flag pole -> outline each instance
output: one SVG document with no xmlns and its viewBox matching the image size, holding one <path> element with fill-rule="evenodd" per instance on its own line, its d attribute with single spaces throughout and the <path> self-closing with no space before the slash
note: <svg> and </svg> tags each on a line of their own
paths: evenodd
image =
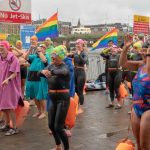
<svg viewBox="0 0 150 150">
<path fill-rule="evenodd" d="M 57 26 L 58 34 L 58 38 L 59 36 L 59 20 L 58 18 Z M 58 17 L 58 13 L 59 11 L 57 7 L 57 9 L 57 19 Z"/>
</svg>

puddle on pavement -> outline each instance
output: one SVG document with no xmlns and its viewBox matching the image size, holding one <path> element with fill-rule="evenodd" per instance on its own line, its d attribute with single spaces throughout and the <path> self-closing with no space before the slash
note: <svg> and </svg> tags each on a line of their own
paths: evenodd
<svg viewBox="0 0 150 150">
<path fill-rule="evenodd" d="M 125 129 L 121 129 L 116 131 L 103 134 L 99 135 L 98 137 L 103 139 L 108 138 L 117 134 L 120 132 L 125 131 L 123 130 L 127 130 L 127 128 L 123 128 Z"/>
<path fill-rule="evenodd" d="M 108 138 L 118 133 L 105 133 L 107 134 L 102 134 L 98 137 L 103 139 Z"/>
</svg>

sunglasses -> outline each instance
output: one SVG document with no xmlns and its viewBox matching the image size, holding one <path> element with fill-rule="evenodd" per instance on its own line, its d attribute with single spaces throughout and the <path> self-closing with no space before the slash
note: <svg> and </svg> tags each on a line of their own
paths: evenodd
<svg viewBox="0 0 150 150">
<path fill-rule="evenodd" d="M 42 45 L 38 47 L 45 48 L 46 50 L 46 47 Z"/>
<path fill-rule="evenodd" d="M 56 53 L 52 53 L 51 56 L 51 58 L 56 58 L 58 55 Z"/>
</svg>

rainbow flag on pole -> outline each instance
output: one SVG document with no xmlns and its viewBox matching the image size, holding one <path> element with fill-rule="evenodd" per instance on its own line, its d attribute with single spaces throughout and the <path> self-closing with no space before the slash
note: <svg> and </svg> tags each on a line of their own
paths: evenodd
<svg viewBox="0 0 150 150">
<path fill-rule="evenodd" d="M 41 25 L 36 31 L 36 36 L 37 36 L 39 41 L 44 41 L 46 37 L 54 38 L 58 37 L 59 33 L 58 32 L 58 13 L 56 13 L 52 16 Z"/>
<path fill-rule="evenodd" d="M 107 33 L 102 37 L 95 43 L 91 46 L 93 47 L 91 51 L 93 51 L 97 49 L 107 47 L 108 43 L 108 41 L 112 40 L 114 43 L 114 45 L 117 45 L 118 43 L 118 29 L 114 28 L 116 29 L 114 29 Z"/>
</svg>

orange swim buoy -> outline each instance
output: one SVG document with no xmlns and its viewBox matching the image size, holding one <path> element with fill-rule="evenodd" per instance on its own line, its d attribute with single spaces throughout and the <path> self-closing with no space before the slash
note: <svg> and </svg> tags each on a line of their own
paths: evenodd
<svg viewBox="0 0 150 150">
<path fill-rule="evenodd" d="M 128 96 L 128 93 L 126 89 L 124 84 L 122 82 L 119 88 L 119 90 L 120 98 L 124 98 Z"/>
<path fill-rule="evenodd" d="M 70 129 L 74 127 L 76 119 L 76 117 L 78 113 L 78 100 L 79 102 L 78 97 L 76 93 L 73 99 L 72 97 L 70 100 L 70 104 L 67 115 L 65 122 L 66 127 Z"/>
<path fill-rule="evenodd" d="M 3 113 L 2 112 L 1 110 L 0 112 L 0 117 L 1 117 Z"/>
<path fill-rule="evenodd" d="M 76 117 L 78 115 L 78 111 L 79 103 L 79 98 L 77 94 L 75 94 L 74 99 L 76 106 Z"/>
<path fill-rule="evenodd" d="M 135 144 L 130 140 L 122 140 L 122 142 L 121 140 L 117 146 L 116 150 L 135 150 Z"/>
<path fill-rule="evenodd" d="M 24 101 L 24 106 L 22 107 L 23 106 L 18 106 L 16 110 L 15 109 L 16 117 L 16 124 L 17 128 L 21 126 L 24 122 L 24 121 L 28 114 L 29 110 L 29 108 L 30 106 L 28 101 Z M 12 128 L 12 122 L 11 120 L 10 125 Z"/>
</svg>

